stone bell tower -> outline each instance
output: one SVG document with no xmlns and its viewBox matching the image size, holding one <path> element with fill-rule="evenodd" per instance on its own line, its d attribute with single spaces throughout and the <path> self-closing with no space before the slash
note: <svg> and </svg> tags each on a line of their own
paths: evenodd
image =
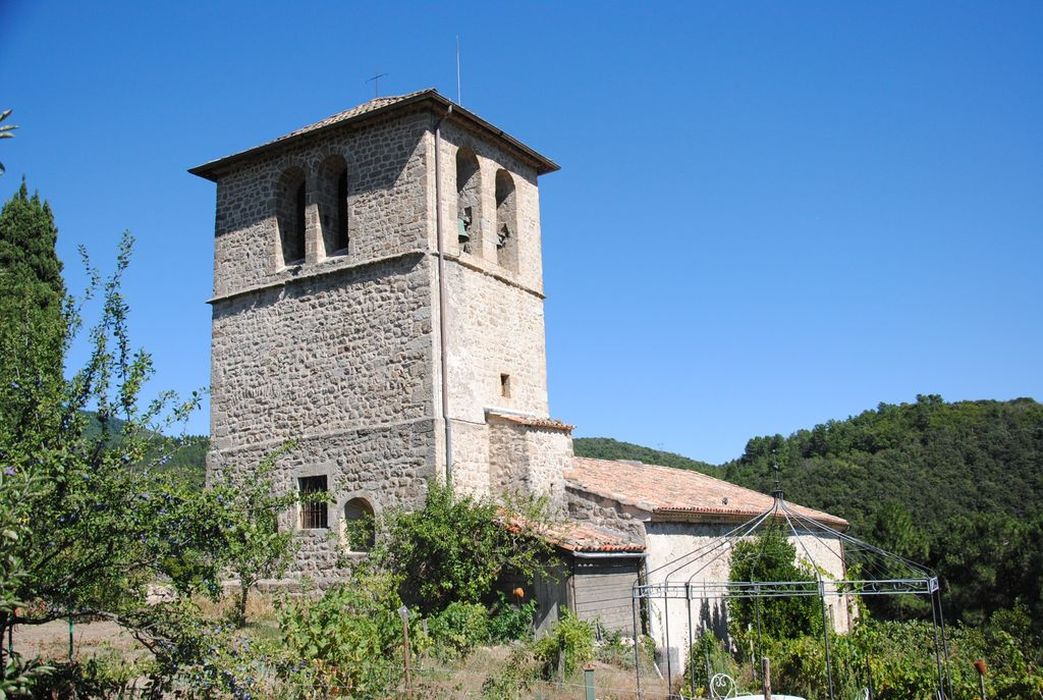
<svg viewBox="0 0 1043 700">
<path fill-rule="evenodd" d="M 418 506 L 430 479 L 448 479 L 459 492 L 494 497 L 514 492 L 548 495 L 555 506 L 564 508 L 564 472 L 572 455 L 571 427 L 548 418 L 538 177 L 558 169 L 554 163 L 431 89 L 403 96 L 377 98 L 258 147 L 202 165 L 189 171 L 217 183 L 212 342 L 210 479 L 223 472 L 245 479 L 264 457 L 289 439 L 297 446 L 278 460 L 278 480 L 287 489 L 331 491 L 333 502 L 308 504 L 285 516 L 280 526 L 299 530 L 304 541 L 296 569 L 320 579 L 332 575 L 336 537 L 351 520 L 389 508 Z"/>
</svg>

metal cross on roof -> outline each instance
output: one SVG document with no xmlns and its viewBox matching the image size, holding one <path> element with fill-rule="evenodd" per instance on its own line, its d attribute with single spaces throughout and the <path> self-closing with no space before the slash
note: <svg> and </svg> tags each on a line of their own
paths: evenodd
<svg viewBox="0 0 1043 700">
<path fill-rule="evenodd" d="M 379 97 L 379 78 L 386 77 L 390 74 L 386 73 L 380 73 L 368 79 L 364 82 L 374 82 L 374 98 Z"/>
</svg>

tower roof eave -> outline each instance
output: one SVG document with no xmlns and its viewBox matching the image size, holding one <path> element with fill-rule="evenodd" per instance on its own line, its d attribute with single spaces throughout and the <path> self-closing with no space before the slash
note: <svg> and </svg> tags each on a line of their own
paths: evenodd
<svg viewBox="0 0 1043 700">
<path fill-rule="evenodd" d="M 428 102 L 476 129 L 505 142 L 536 169 L 537 175 L 543 175 L 561 169 L 556 163 L 465 108 L 444 97 L 433 88 L 398 96 L 379 97 L 279 137 L 261 145 L 190 168 L 189 173 L 216 182 L 220 175 L 232 166 L 263 153 L 286 146 L 306 137 L 348 124 L 357 124 L 384 116 L 412 105 Z"/>
</svg>

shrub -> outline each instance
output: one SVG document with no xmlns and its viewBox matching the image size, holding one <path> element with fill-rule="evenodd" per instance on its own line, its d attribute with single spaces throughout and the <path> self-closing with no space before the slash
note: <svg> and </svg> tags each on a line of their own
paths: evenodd
<svg viewBox="0 0 1043 700">
<path fill-rule="evenodd" d="M 372 558 L 399 580 L 399 593 L 405 603 L 427 615 L 441 611 L 454 601 L 478 603 L 488 598 L 498 577 L 506 571 L 515 572 L 528 579 L 542 573 L 550 545 L 524 529 L 506 527 L 502 522 L 500 508 L 492 503 L 474 501 L 467 497 L 457 498 L 449 487 L 431 484 L 422 510 L 390 513 L 384 518 L 385 533 Z"/>
<path fill-rule="evenodd" d="M 740 669 L 725 646 L 724 642 L 720 640 L 712 633 L 705 630 L 690 649 L 688 668 L 684 675 L 683 690 L 687 691 L 693 687 L 696 691 L 709 690 L 709 683 L 715 674 L 724 673 L 737 681 L 741 680 Z"/>
<path fill-rule="evenodd" d="M 489 622 L 489 635 L 492 642 L 505 642 L 515 640 L 528 639 L 532 633 L 532 625 L 538 605 L 536 600 L 532 599 L 521 605 L 515 605 L 508 601 L 505 595 L 501 592 L 498 600 L 493 609 Z"/>
<path fill-rule="evenodd" d="M 516 645 L 501 672 L 486 679 L 482 688 L 482 697 L 487 700 L 517 700 L 529 696 L 527 692 L 538 677 L 539 671 L 531 650 L 525 645 Z"/>
<path fill-rule="evenodd" d="M 590 661 L 594 658 L 594 630 L 590 624 L 579 619 L 568 608 L 563 608 L 562 617 L 547 635 L 536 642 L 533 649 L 535 657 L 541 664 L 544 677 L 551 679 L 560 668 L 561 673 L 566 676 L 574 672 L 580 664 Z"/>
<path fill-rule="evenodd" d="M 489 614 L 485 607 L 479 604 L 458 602 L 454 602 L 428 620 L 428 631 L 436 656 L 444 660 L 450 660 L 467 656 L 475 647 L 489 641 Z"/>
<path fill-rule="evenodd" d="M 330 589 L 318 601 L 294 600 L 280 604 L 279 613 L 285 656 L 280 665 L 280 676 L 322 692 L 335 691 L 362 698 L 381 696 L 398 682 L 402 669 L 400 650 L 402 642 L 402 624 L 398 612 L 400 601 L 389 576 L 366 573 L 357 575 L 349 583 Z"/>
<path fill-rule="evenodd" d="M 772 598 L 732 596 L 728 600 L 729 631 L 739 650 L 745 650 L 752 633 L 758 646 L 763 638 L 793 638 L 820 632 L 822 628 L 821 613 L 818 600 L 812 597 L 793 596 Z M 761 531 L 756 538 L 739 542 L 732 553 L 730 576 L 731 582 L 782 581 L 815 581 L 814 576 L 796 564 L 797 554 L 794 545 L 789 542 L 779 527 L 770 526 Z"/>
</svg>

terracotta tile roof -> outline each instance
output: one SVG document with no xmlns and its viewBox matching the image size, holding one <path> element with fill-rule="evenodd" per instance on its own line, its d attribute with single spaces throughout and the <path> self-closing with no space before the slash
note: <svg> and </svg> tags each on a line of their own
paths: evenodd
<svg viewBox="0 0 1043 700">
<path fill-rule="evenodd" d="M 348 121 L 381 108 L 387 107 L 413 98 L 432 90 L 423 90 L 402 95 L 378 97 L 333 115 L 314 123 L 300 128 L 266 143 L 260 147 L 280 142 L 342 122 Z"/>
<path fill-rule="evenodd" d="M 189 169 L 190 173 L 215 181 L 219 171 L 224 167 L 281 143 L 340 124 L 357 120 L 379 111 L 422 101 L 432 101 L 448 111 L 451 107 L 454 116 L 511 144 L 535 165 L 538 174 L 542 175 L 559 169 L 558 165 L 468 110 L 442 96 L 433 87 L 401 95 L 378 97 L 298 129 L 262 144 L 237 153 L 210 161 L 202 165 Z"/>
<path fill-rule="evenodd" d="M 587 522 L 571 520 L 552 524 L 534 523 L 519 514 L 509 514 L 501 509 L 500 522 L 513 533 L 528 530 L 538 537 L 564 550 L 573 552 L 640 553 L 645 549 L 642 543 L 632 541 L 625 533 L 610 529 L 596 526 Z"/>
<path fill-rule="evenodd" d="M 633 553 L 643 552 L 645 548 L 642 544 L 630 541 L 624 534 L 588 523 L 575 521 L 571 521 L 551 529 L 547 536 L 549 541 L 563 549 L 576 552 Z"/>
<path fill-rule="evenodd" d="M 546 418 L 517 414 L 505 413 L 491 410 L 487 410 L 486 413 L 487 418 L 492 418 L 509 422 L 525 426 L 570 432 L 574 429 L 574 426 L 551 418 Z"/>
<path fill-rule="evenodd" d="M 569 487 L 614 500 L 649 512 L 662 519 L 696 520 L 701 516 L 748 519 L 766 512 L 772 505 L 773 497 L 694 471 L 632 462 L 574 457 L 571 469 L 564 474 Z M 848 524 L 846 520 L 833 515 L 787 502 L 791 509 L 801 515 L 832 527 L 846 528 Z"/>
</svg>

